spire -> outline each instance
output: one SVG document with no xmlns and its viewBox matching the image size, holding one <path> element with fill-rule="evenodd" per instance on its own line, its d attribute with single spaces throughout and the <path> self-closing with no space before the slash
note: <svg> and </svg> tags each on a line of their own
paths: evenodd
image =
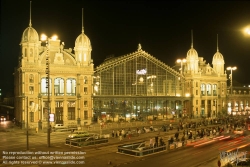
<svg viewBox="0 0 250 167">
<path fill-rule="evenodd" d="M 217 52 L 219 52 L 218 41 L 218 33 L 217 36 Z"/>
<path fill-rule="evenodd" d="M 83 19 L 83 7 L 82 10 L 82 33 L 84 33 L 84 32 Z"/>
<path fill-rule="evenodd" d="M 32 27 L 31 20 L 31 2 L 33 1 L 30 1 L 30 16 L 29 27 Z"/>
<path fill-rule="evenodd" d="M 193 48 L 193 30 L 191 30 L 191 48 Z"/>
</svg>

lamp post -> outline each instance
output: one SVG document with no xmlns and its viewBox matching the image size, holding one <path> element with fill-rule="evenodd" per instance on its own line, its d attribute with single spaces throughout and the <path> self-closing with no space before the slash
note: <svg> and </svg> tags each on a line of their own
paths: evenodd
<svg viewBox="0 0 250 167">
<path fill-rule="evenodd" d="M 181 72 L 181 76 L 182 75 L 183 75 L 183 63 L 187 62 L 186 61 L 186 59 L 177 59 L 177 63 L 181 63 L 181 70 L 180 68 Z M 183 97 L 184 93 L 184 89 L 182 81 L 182 76 L 181 77 L 180 80 L 181 78 L 181 84 L 182 88 L 181 86 L 182 91 L 183 92 L 181 92 Z"/>
<path fill-rule="evenodd" d="M 228 68 L 226 69 L 231 71 L 230 77 L 230 81 L 231 93 L 232 95 L 233 83 L 232 71 L 237 69 L 237 67 L 226 67 Z"/>
<path fill-rule="evenodd" d="M 51 131 L 50 122 L 50 66 L 49 49 L 49 40 L 46 35 L 42 34 L 41 37 L 41 41 L 46 44 L 46 72 L 45 70 L 46 74 L 46 87 L 48 90 L 48 110 L 47 127 L 47 146 L 50 147 L 50 135 Z M 54 36 L 50 39 L 55 40 L 57 39 L 57 36 Z"/>
<path fill-rule="evenodd" d="M 181 63 L 181 67 L 180 71 L 181 69 L 181 75 L 183 72 L 183 63 L 187 62 L 186 61 L 186 59 L 177 59 L 177 63 Z"/>
<path fill-rule="evenodd" d="M 28 131 L 28 126 L 29 128 L 28 119 L 28 96 L 23 96 L 24 99 L 26 99 L 26 149 L 29 150 L 29 139 L 28 134 L 29 136 Z"/>
</svg>

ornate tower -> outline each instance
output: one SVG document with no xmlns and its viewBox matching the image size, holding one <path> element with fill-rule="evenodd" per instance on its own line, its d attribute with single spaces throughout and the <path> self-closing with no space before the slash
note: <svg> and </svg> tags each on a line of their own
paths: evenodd
<svg viewBox="0 0 250 167">
<path fill-rule="evenodd" d="M 225 64 L 223 56 L 219 51 L 218 42 L 218 33 L 217 36 L 217 52 L 214 54 L 212 62 L 214 70 L 215 70 L 217 74 L 223 74 L 224 72 L 224 64 Z"/>
<path fill-rule="evenodd" d="M 187 53 L 187 58 L 186 56 L 187 64 L 186 62 L 187 66 L 187 73 L 196 73 L 194 74 L 198 73 L 198 64 L 199 58 L 198 60 L 198 55 L 197 51 L 193 48 L 193 34 L 191 30 L 191 48 Z"/>
<path fill-rule="evenodd" d="M 86 66 L 90 65 L 92 63 L 91 54 L 92 49 L 91 44 L 89 38 L 84 34 L 83 19 L 83 15 L 82 17 L 82 33 L 76 38 L 74 50 L 75 50 L 75 53 L 77 64 L 81 65 Z M 82 16 L 83 14 L 83 8 L 82 10 Z"/>
</svg>

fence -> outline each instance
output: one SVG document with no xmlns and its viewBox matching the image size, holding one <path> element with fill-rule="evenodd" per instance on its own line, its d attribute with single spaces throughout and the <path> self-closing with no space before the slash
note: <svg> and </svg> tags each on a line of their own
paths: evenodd
<svg viewBox="0 0 250 167">
<path fill-rule="evenodd" d="M 139 142 L 128 144 L 118 146 L 118 152 L 120 153 L 136 156 L 144 156 L 159 152 L 164 151 L 167 149 L 166 145 L 161 146 L 157 147 L 152 147 L 146 146 L 145 141 L 140 141 L 142 142 Z"/>
<path fill-rule="evenodd" d="M 65 145 L 69 145 L 70 147 L 72 146 L 79 147 L 93 145 L 105 143 L 108 143 L 108 139 L 106 138 L 101 138 L 97 139 L 90 137 L 85 137 L 81 138 L 67 138 L 65 142 Z"/>
</svg>

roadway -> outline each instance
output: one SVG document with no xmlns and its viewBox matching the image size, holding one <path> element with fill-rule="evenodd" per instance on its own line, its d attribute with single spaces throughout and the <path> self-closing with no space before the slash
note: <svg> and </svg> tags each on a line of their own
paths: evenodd
<svg viewBox="0 0 250 167">
<path fill-rule="evenodd" d="M 244 143 L 250 143 L 249 138 L 247 137 L 240 139 L 241 141 L 236 142 L 238 138 L 234 139 L 217 140 L 203 145 L 191 145 L 173 150 L 169 150 L 158 154 L 142 157 L 135 157 L 116 153 L 117 151 L 117 146 L 125 143 L 129 143 L 137 141 L 148 141 L 152 137 L 159 135 L 163 137 L 165 141 L 177 131 L 175 130 L 164 133 L 152 132 L 151 133 L 141 134 L 140 137 L 134 137 L 130 139 L 125 139 L 121 141 L 117 138 L 110 138 L 108 144 L 105 144 L 80 148 L 65 146 L 65 139 L 70 132 L 55 132 L 51 133 L 51 147 L 47 147 L 47 134 L 42 132 L 36 133 L 32 132 L 29 136 L 29 151 L 56 151 L 60 152 L 71 151 L 79 151 L 86 152 L 84 162 L 86 167 L 95 167 L 106 166 L 110 161 L 112 166 L 147 166 L 148 164 L 152 164 L 160 166 L 166 165 L 170 167 L 173 166 L 183 166 L 183 162 L 187 167 L 198 167 L 216 165 L 216 159 L 220 151 L 224 151 L 230 147 L 235 148 L 240 146 Z M 10 165 L 1 164 L 3 161 L 3 151 L 27 151 L 26 140 L 26 136 L 25 131 L 17 128 L 10 128 L 7 132 L 3 130 L 8 126 L 1 124 L 0 129 L 0 143 L 1 141 L 0 150 L 0 166 L 8 166 Z M 111 133 L 111 130 L 116 128 L 120 129 L 119 125 L 112 125 L 114 126 L 102 130 L 101 133 Z M 98 125 L 90 130 L 90 132 L 100 133 L 100 129 Z M 29 165 L 31 167 L 39 167 L 42 165 Z M 22 167 L 27 165 L 15 165 L 15 167 Z M 59 166 L 61 165 L 45 165 L 48 166 Z M 63 165 L 66 166 L 76 166 L 74 165 Z M 245 147 L 241 149 L 247 148 L 249 151 L 249 147 Z M 162 125 L 158 124 L 159 128 Z M 122 126 L 124 127 L 128 128 L 128 126 Z M 137 125 L 135 127 L 141 127 Z"/>
</svg>

